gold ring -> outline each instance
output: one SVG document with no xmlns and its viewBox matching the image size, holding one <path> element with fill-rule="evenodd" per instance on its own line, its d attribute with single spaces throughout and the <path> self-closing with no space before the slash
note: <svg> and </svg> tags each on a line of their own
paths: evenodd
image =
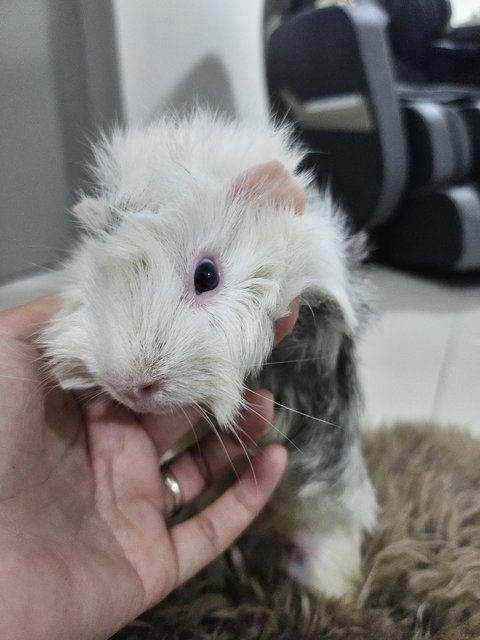
<svg viewBox="0 0 480 640">
<path fill-rule="evenodd" d="M 173 499 L 173 508 L 167 516 L 170 517 L 176 514 L 180 509 L 182 505 L 182 493 L 181 488 L 177 480 L 169 468 L 165 468 L 160 469 L 163 476 L 164 482 L 166 488 L 170 493 Z"/>
</svg>

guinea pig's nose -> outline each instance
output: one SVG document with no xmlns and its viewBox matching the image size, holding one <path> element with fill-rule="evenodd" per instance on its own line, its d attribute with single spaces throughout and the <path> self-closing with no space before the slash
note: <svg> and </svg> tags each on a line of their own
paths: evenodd
<svg viewBox="0 0 480 640">
<path fill-rule="evenodd" d="M 136 382 L 129 385 L 127 389 L 124 390 L 125 395 L 131 399 L 137 399 L 147 398 L 151 396 L 157 392 L 161 388 L 160 382 L 156 381 L 142 382 Z"/>
<path fill-rule="evenodd" d="M 157 382 L 150 382 L 152 383 L 142 384 L 144 385 L 139 385 L 136 390 L 135 390 L 137 394 L 142 395 L 150 395 L 155 392 L 158 391 L 159 387 L 159 383 Z"/>
</svg>

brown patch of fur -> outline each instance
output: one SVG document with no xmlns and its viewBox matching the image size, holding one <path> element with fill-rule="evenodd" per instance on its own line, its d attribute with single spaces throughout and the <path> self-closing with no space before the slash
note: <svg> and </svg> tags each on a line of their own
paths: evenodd
<svg viewBox="0 0 480 640">
<path fill-rule="evenodd" d="M 379 524 L 364 545 L 362 579 L 353 601 L 330 601 L 313 596 L 290 580 L 279 567 L 278 559 L 284 550 L 281 541 L 270 541 L 250 555 L 244 550 L 250 545 L 246 538 L 200 575 L 170 596 L 167 600 L 115 636 L 115 640 L 158 640 L 162 639 L 229 640 L 462 640 L 480 638 L 480 442 L 462 431 L 446 430 L 430 425 L 400 425 L 395 428 L 366 434 L 364 440 L 366 457 L 381 509 Z"/>
</svg>

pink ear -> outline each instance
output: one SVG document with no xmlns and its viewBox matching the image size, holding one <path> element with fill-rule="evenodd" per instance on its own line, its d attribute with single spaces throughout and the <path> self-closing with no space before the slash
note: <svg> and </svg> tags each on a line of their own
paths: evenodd
<svg viewBox="0 0 480 640">
<path fill-rule="evenodd" d="M 306 198 L 304 190 L 300 185 L 281 163 L 277 161 L 273 161 L 255 166 L 241 173 L 234 179 L 229 192 L 233 198 L 241 197 L 248 198 L 253 197 L 258 199 L 263 197 L 279 205 L 291 206 L 296 214 L 302 214 L 305 208 Z"/>
<path fill-rule="evenodd" d="M 111 218 L 110 210 L 107 204 L 102 200 L 89 197 L 85 197 L 73 207 L 72 212 L 82 225 L 85 228 L 92 231 L 103 229 L 107 227 Z"/>
</svg>

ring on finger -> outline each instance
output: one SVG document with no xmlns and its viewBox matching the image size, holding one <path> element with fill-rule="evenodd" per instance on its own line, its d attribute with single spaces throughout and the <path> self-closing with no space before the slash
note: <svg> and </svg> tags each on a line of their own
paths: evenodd
<svg viewBox="0 0 480 640">
<path fill-rule="evenodd" d="M 169 467 L 167 466 L 165 467 L 161 467 L 160 470 L 163 477 L 165 487 L 171 496 L 173 505 L 167 516 L 170 517 L 176 514 L 181 509 L 183 500 L 181 488 L 176 478 Z"/>
</svg>

